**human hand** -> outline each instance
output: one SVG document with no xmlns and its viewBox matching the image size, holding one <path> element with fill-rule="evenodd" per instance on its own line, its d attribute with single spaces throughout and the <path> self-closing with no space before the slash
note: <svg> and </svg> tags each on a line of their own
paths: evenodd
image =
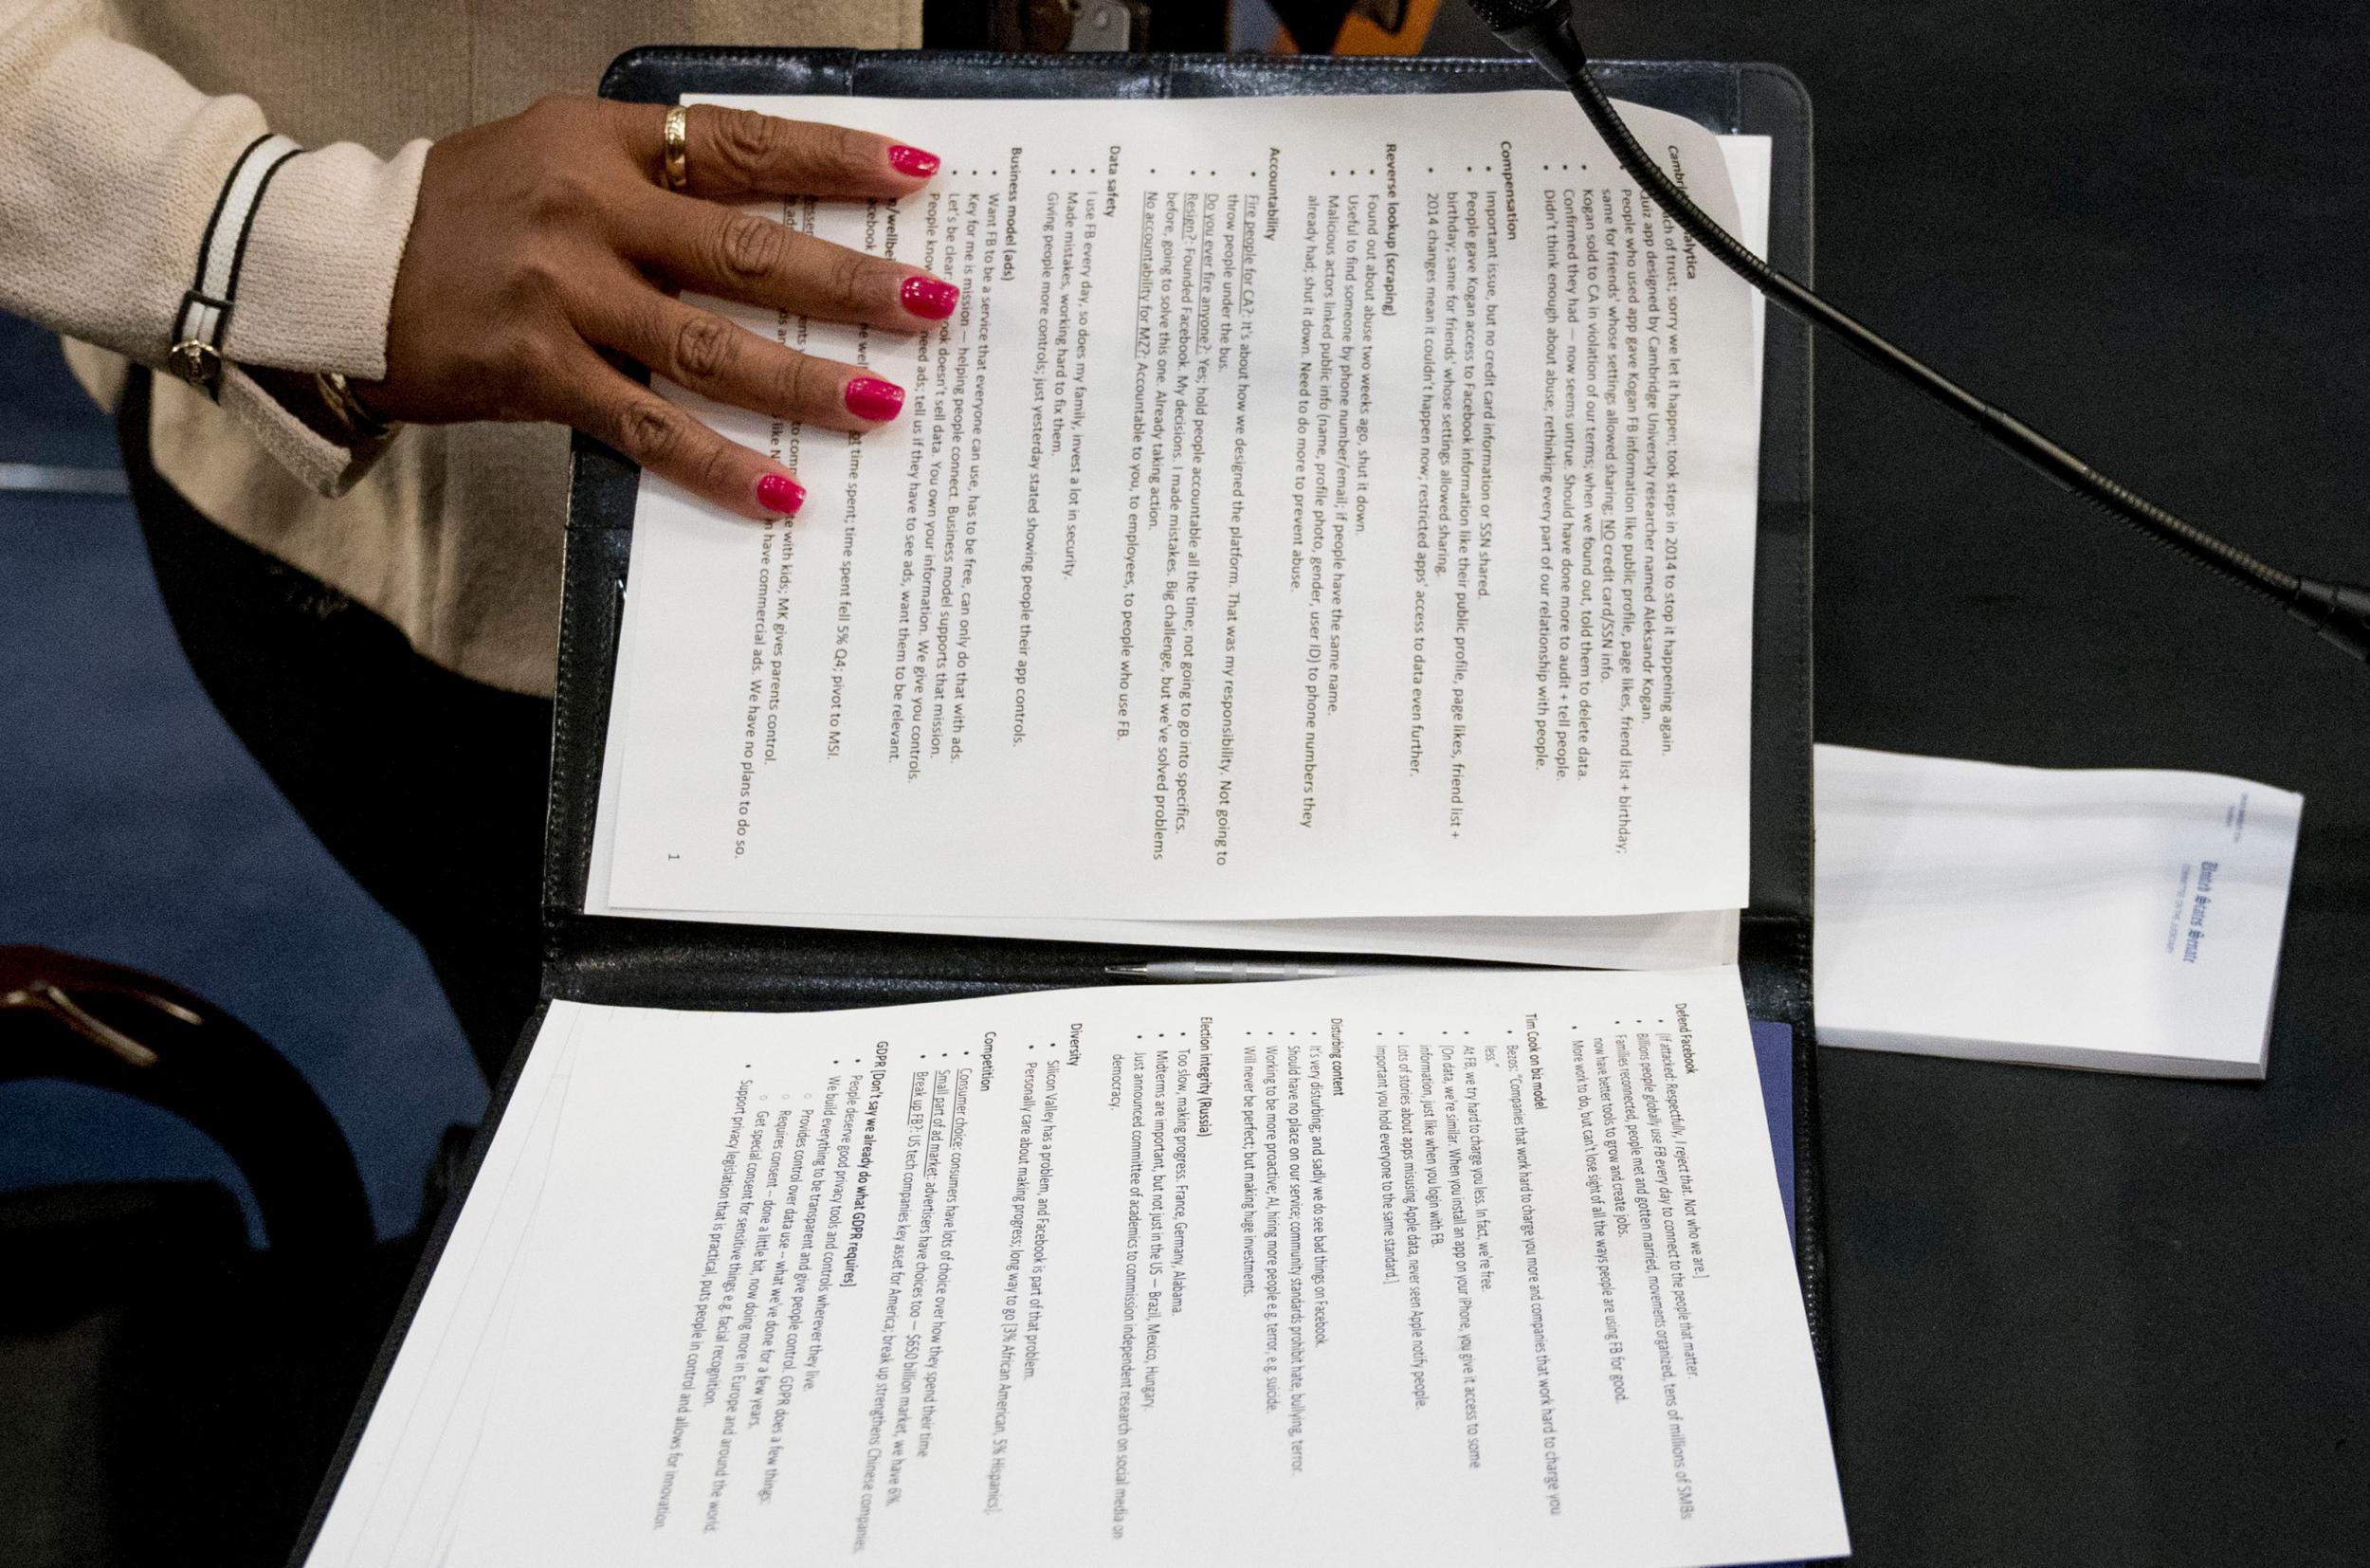
<svg viewBox="0 0 2370 1568">
<path fill-rule="evenodd" d="M 693 106 L 686 119 L 688 192 L 663 188 L 665 107 L 553 97 L 518 115 L 449 136 L 429 150 L 393 293 L 385 379 L 355 389 L 374 417 L 405 421 L 524 420 L 567 423 L 720 506 L 751 518 L 795 513 L 805 493 L 786 468 L 721 435 L 614 368 L 619 355 L 716 401 L 829 428 L 862 432 L 897 416 L 904 391 L 855 367 L 787 349 L 670 296 L 669 286 L 833 320 L 913 333 L 953 314 L 958 290 L 917 269 L 798 233 L 730 204 L 764 194 L 896 199 L 921 188 L 939 164 L 932 155 L 868 133 L 715 107 Z"/>
</svg>

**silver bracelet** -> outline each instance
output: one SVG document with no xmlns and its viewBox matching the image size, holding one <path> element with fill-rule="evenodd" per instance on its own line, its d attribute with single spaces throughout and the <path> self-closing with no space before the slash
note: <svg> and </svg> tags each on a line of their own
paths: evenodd
<svg viewBox="0 0 2370 1568">
<path fill-rule="evenodd" d="M 353 390 L 344 374 L 335 372 L 319 372 L 314 377 L 317 393 L 331 412 L 357 441 L 365 443 L 385 440 L 400 428 L 399 423 L 381 419 L 370 411 Z"/>
</svg>

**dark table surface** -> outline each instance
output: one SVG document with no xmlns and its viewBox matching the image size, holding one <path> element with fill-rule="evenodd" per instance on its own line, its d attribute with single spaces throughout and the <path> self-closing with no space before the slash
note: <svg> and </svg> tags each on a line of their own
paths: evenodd
<svg viewBox="0 0 2370 1568">
<path fill-rule="evenodd" d="M 2266 1085 L 2213 1085 L 1833 1051 L 1822 1055 L 1839 1454 L 1858 1564 L 2370 1562 L 2370 678 L 2269 609 L 2058 493 L 1834 348 L 1817 348 L 1817 735 L 1824 741 L 2048 766 L 2137 765 L 2220 771 L 2301 791 L 2307 799 Z M 1668 0 L 1581 9 L 1584 38 L 1599 57 L 1771 59 L 1800 75 L 1814 104 L 1818 284 L 1838 301 L 2133 487 L 2279 564 L 2323 576 L 2369 580 L 2370 120 L 2361 93 L 2370 12 L 2360 5 L 2097 0 L 2065 8 L 1971 0 L 1817 7 Z M 1436 47 L 1471 40 L 1452 9 Z"/>
</svg>

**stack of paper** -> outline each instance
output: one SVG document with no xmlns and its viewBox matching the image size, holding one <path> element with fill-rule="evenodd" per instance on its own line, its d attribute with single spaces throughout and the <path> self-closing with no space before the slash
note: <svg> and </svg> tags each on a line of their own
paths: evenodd
<svg viewBox="0 0 2370 1568">
<path fill-rule="evenodd" d="M 1818 746 L 1816 750 L 1817 907 L 1815 982 L 1821 1044 L 2169 1076 L 2262 1078 L 2302 796 L 2242 779 L 2159 770 L 2051 771 Z"/>
<path fill-rule="evenodd" d="M 1635 1568 L 1828 1557 L 1847 1550 L 1837 1483 L 1735 970 L 1641 975 L 1514 974 L 1054 993 L 826 1014 L 690 1013 L 554 1004 L 306 1561 L 316 1568 L 544 1564 L 1221 1564 L 1268 1562 Z"/>
<path fill-rule="evenodd" d="M 789 346 L 865 364 L 910 388 L 907 417 L 858 440 L 802 429 L 679 394 L 719 428 L 797 466 L 811 498 L 794 523 L 753 525 L 646 477 L 635 533 L 590 894 L 594 912 L 845 928 L 1654 968 L 1732 961 L 1748 877 L 1751 606 L 1758 464 L 1758 300 L 1648 205 L 1558 93 L 1452 97 L 999 103 L 818 99 L 734 100 L 985 154 L 950 159 L 929 191 L 894 207 L 797 203 L 775 210 L 793 226 L 928 267 L 963 286 L 958 315 L 912 339 L 716 306 Z M 1766 228 L 1767 144 L 1633 108 L 1642 137 L 1681 165 L 1695 199 L 1757 242 Z"/>
<path fill-rule="evenodd" d="M 796 523 L 752 525 L 647 481 L 637 520 L 588 901 L 596 912 L 837 927 L 1653 966 L 1656 974 L 1427 971 L 1319 982 L 1042 993 L 841 1013 L 754 1014 L 552 1005 L 306 1559 L 309 1564 L 1050 1563 L 1698 1564 L 1830 1557 L 1849 1548 L 1787 1217 L 1793 1106 L 1784 1041 L 1758 1063 L 1733 954 L 1746 884 L 1758 356 L 1756 302 L 1646 203 L 1558 94 L 1492 97 L 995 103 L 756 100 L 957 149 L 930 191 L 893 207 L 783 209 L 785 222 L 916 263 L 962 285 L 961 313 L 914 340 L 736 312 L 783 343 L 861 362 L 910 388 L 909 418 L 856 442 L 701 405 L 702 416 L 798 468 L 811 497 Z M 1630 119 L 1713 214 L 1761 230 L 1768 150 L 1639 110 Z"/>
</svg>

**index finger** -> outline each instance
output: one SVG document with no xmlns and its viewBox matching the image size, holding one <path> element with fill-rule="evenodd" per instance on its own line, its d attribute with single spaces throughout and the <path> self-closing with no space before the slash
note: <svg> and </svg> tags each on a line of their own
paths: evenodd
<svg viewBox="0 0 2370 1568">
<path fill-rule="evenodd" d="M 760 195 L 804 195 L 837 198 L 900 198 L 922 188 L 940 166 L 939 157 L 926 151 L 871 132 L 713 105 L 691 105 L 686 112 L 684 162 L 689 194 L 716 200 Z M 664 183 L 665 106 L 636 106 L 632 113 L 637 156 L 653 171 L 654 183 Z"/>
</svg>

